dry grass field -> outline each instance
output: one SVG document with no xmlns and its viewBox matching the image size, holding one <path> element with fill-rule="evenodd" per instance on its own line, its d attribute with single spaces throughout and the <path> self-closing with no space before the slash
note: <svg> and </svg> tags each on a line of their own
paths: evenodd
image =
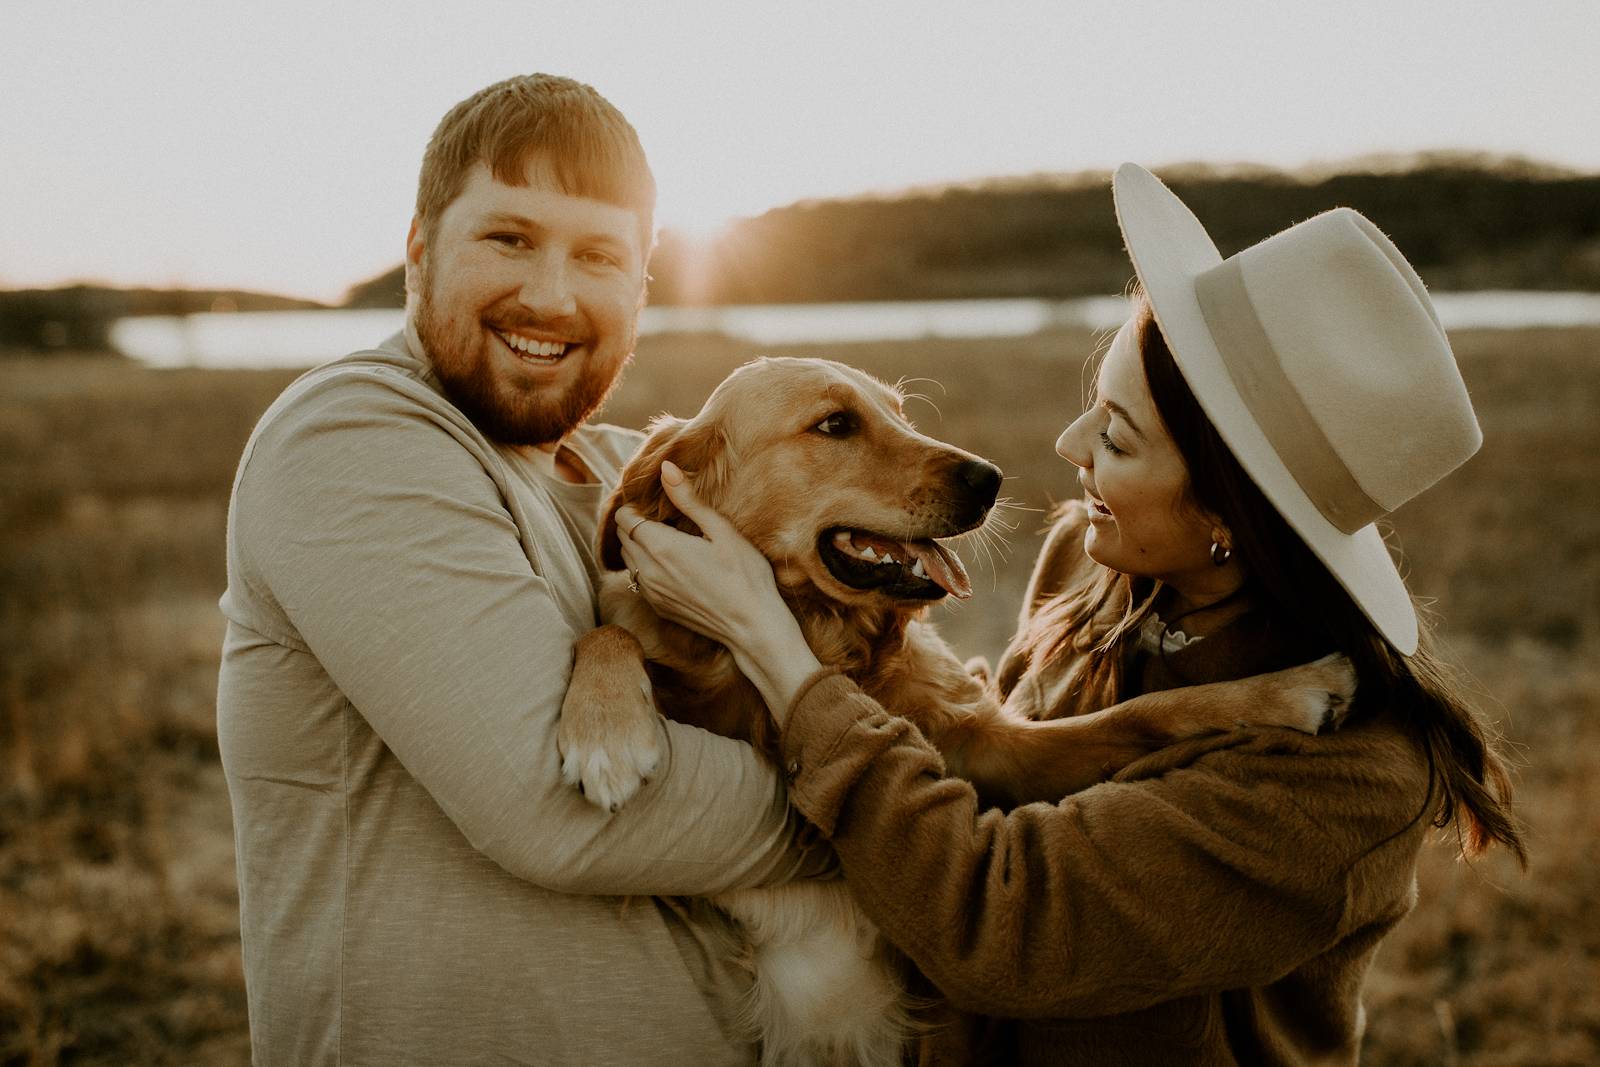
<svg viewBox="0 0 1600 1067">
<path fill-rule="evenodd" d="M 225 505 L 235 460 L 255 417 L 293 375 L 283 372 L 153 371 L 112 359 L 0 359 L 0 900 L 0 1065 L 243 1064 L 249 1062 L 227 800 L 216 752 L 213 699 L 219 639 Z M 1420 866 L 1421 905 L 1384 948 L 1369 983 L 1366 1063 L 1381 1065 L 1593 1064 L 1600 1058 L 1600 919 L 1588 910 L 1600 895 L 1600 418 L 1600 330 L 1461 333 L 1455 341 L 1488 438 L 1482 453 L 1449 481 L 1395 518 L 1415 589 L 1434 599 L 1452 645 L 1515 749 L 1534 866 L 1525 876 L 1501 856 L 1463 865 L 1447 839 L 1429 847 Z M 1081 399 L 1081 366 L 1095 339 L 1082 333 L 1055 333 L 1019 340 L 842 345 L 811 349 L 884 375 L 938 379 L 913 386 L 938 406 L 913 405 L 922 427 L 996 459 L 1011 477 L 1006 493 L 1042 513 L 1023 512 L 1007 562 L 973 561 L 976 602 L 938 616 L 961 652 L 994 654 L 1004 642 L 1048 502 L 1074 489 L 1050 442 Z M 649 338 L 607 417 L 634 426 L 656 411 L 692 412 L 715 381 L 755 350 L 721 338 Z"/>
</svg>

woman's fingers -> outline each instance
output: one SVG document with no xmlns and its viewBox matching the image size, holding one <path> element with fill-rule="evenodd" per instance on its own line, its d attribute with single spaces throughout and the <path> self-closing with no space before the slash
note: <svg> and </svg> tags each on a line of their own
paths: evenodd
<svg viewBox="0 0 1600 1067">
<path fill-rule="evenodd" d="M 670 500 L 699 527 L 708 539 L 715 541 L 728 533 L 734 532 L 733 527 L 719 512 L 702 502 L 680 468 L 670 461 L 663 461 L 661 469 L 661 482 Z"/>
<path fill-rule="evenodd" d="M 618 508 L 614 518 L 617 527 L 619 538 L 625 553 L 627 548 L 632 542 L 632 536 L 643 517 L 633 506 L 625 504 Z"/>
</svg>

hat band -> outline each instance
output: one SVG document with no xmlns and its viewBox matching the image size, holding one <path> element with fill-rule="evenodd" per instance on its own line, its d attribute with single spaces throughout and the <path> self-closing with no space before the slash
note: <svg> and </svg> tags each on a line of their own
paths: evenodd
<svg viewBox="0 0 1600 1067">
<path fill-rule="evenodd" d="M 1352 534 L 1388 512 L 1362 489 L 1322 430 L 1287 374 L 1250 298 L 1237 256 L 1195 277 L 1195 291 L 1203 315 L 1236 390 L 1290 474 L 1323 516 L 1344 534 Z"/>
</svg>

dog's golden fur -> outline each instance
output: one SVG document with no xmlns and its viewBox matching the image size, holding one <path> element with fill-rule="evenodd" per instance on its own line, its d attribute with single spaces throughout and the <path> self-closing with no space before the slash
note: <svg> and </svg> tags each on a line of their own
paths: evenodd
<svg viewBox="0 0 1600 1067">
<path fill-rule="evenodd" d="M 898 574 L 896 581 L 870 589 L 844 582 L 824 558 L 831 530 L 859 530 L 873 544 L 901 543 L 900 556 L 924 558 L 944 587 L 966 592 L 964 576 L 941 567 L 932 540 L 957 535 L 982 522 L 999 481 L 977 457 L 919 433 L 904 416 L 900 392 L 853 368 L 823 360 L 765 359 L 744 366 L 722 383 L 693 420 L 659 418 L 608 503 L 601 523 L 602 617 L 607 624 L 581 641 L 560 729 L 564 769 L 592 800 L 613 810 L 630 798 L 659 762 L 650 703 L 633 695 L 652 690 L 658 709 L 672 718 L 750 742 L 772 759 L 778 754 L 773 724 L 762 699 L 723 646 L 658 617 L 624 576 L 614 512 L 626 502 L 647 518 L 693 529 L 659 485 L 660 464 L 670 459 L 685 471 L 700 498 L 726 516 L 772 562 L 778 586 L 820 662 L 840 668 L 890 712 L 910 719 L 943 755 L 950 770 L 972 780 L 987 798 L 1006 804 L 1055 799 L 1098 782 L 1139 757 L 1178 739 L 1247 723 L 1315 730 L 1348 699 L 1353 683 L 1346 664 L 1325 662 L 1244 681 L 1151 694 L 1090 714 L 1037 723 L 1007 712 L 922 619 L 930 597 L 945 593 L 881 563 L 871 572 Z M 768 1063 L 894 1058 L 902 1035 L 890 1012 L 874 1011 L 891 1022 L 869 1035 L 807 1032 L 839 1026 L 836 998 L 829 1010 L 798 1022 L 783 1004 L 755 1007 Z M 730 895 L 729 908 L 754 931 L 787 913 L 783 888 Z M 798 903 L 801 912 L 824 914 L 813 904 Z M 850 951 L 837 936 L 831 951 Z"/>
</svg>

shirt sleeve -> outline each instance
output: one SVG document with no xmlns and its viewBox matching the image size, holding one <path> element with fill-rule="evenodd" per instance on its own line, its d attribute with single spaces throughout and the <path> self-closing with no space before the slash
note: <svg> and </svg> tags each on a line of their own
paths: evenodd
<svg viewBox="0 0 1600 1067">
<path fill-rule="evenodd" d="M 524 545 L 504 499 L 467 433 L 399 387 L 358 379 L 316 385 L 262 425 L 239 475 L 230 522 L 238 581 L 313 654 L 347 700 L 475 847 L 514 875 L 559 892 L 698 895 L 784 881 L 832 862 L 796 844 L 799 819 L 790 812 L 781 779 L 747 745 L 663 719 L 668 756 L 660 773 L 618 814 L 599 811 L 561 781 L 555 731 L 577 638 Z"/>
<path fill-rule="evenodd" d="M 1328 948 L 1362 919 L 1346 887 L 1352 864 L 1414 815 L 1426 785 L 1415 773 L 1363 776 L 1356 760 L 1325 770 L 1273 747 L 1303 743 L 1263 731 L 1252 748 L 1219 750 L 1149 779 L 1105 783 L 1055 803 L 983 811 L 969 782 L 943 776 L 942 761 L 909 721 L 889 715 L 845 678 L 824 674 L 797 697 L 783 739 L 793 801 L 832 841 L 850 888 L 871 918 L 961 1010 L 1007 1017 L 1088 1017 L 1130 1011 L 1183 996 L 1271 983 Z M 1302 808 L 1297 791 L 1327 789 L 1350 813 L 1338 828 Z M 1294 776 L 1275 769 L 1273 760 L 1294 762 Z M 1398 746 L 1394 758 L 1413 764 Z"/>
</svg>

